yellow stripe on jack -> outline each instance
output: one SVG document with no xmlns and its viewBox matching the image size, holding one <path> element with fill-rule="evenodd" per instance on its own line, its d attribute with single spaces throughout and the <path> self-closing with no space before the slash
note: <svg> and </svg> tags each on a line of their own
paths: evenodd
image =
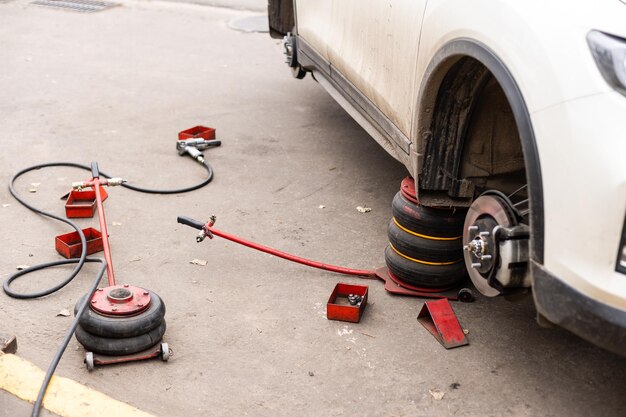
<svg viewBox="0 0 626 417">
<path fill-rule="evenodd" d="M 396 225 L 397 226 L 402 230 L 412 235 L 423 238 L 431 240 L 447 241 L 451 241 L 461 239 L 462 237 L 463 236 L 453 237 L 437 237 L 420 234 L 410 230 L 406 228 L 399 224 L 399 223 L 394 216 L 393 220 Z"/>
<path fill-rule="evenodd" d="M 400 256 L 410 261 L 422 264 L 429 265 L 438 266 L 451 265 L 460 262 L 462 259 L 450 262 L 431 262 L 420 260 L 413 258 L 410 257 L 404 254 L 399 251 L 390 243 L 389 242 L 389 246 Z"/>
<path fill-rule="evenodd" d="M 107 417 L 114 416 L 137 417 L 152 417 L 151 415 L 99 392 L 66 378 L 53 376 L 43 402 L 43 407 L 55 414 L 64 417 Z M 37 397 L 45 373 L 33 364 L 13 354 L 4 354 L 0 353 L 0 388 L 24 400 L 34 403 Z"/>
</svg>

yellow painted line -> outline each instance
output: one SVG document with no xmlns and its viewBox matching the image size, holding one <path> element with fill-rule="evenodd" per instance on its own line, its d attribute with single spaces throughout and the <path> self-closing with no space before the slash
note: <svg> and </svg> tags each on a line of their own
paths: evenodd
<svg viewBox="0 0 626 417">
<path fill-rule="evenodd" d="M 417 263 L 428 265 L 438 266 L 451 265 L 459 262 L 463 259 L 455 260 L 457 261 L 445 262 L 433 262 L 425 261 L 413 258 L 406 255 L 402 253 L 397 249 L 390 243 L 389 242 L 389 246 L 400 256 L 410 261 Z"/>
<path fill-rule="evenodd" d="M 62 377 L 53 376 L 43 402 L 43 407 L 55 414 L 64 417 L 109 417 L 114 416 L 137 417 L 151 417 L 153 416 L 127 404 L 119 401 L 70 379 Z M 0 388 L 24 400 L 34 403 L 37 397 L 40 386 L 44 378 L 45 372 L 33 364 L 13 354 L 4 354 L 0 353 Z"/>
<path fill-rule="evenodd" d="M 402 230 L 412 235 L 423 238 L 431 240 L 446 241 L 450 241 L 457 240 L 462 238 L 462 236 L 452 237 L 437 237 L 420 234 L 416 232 L 410 230 L 406 228 L 399 224 L 399 223 L 394 216 L 393 220 L 397 227 L 398 227 Z"/>
</svg>

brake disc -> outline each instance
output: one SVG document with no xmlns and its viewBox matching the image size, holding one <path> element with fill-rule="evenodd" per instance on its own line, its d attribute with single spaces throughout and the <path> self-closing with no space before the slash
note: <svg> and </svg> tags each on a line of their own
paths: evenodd
<svg viewBox="0 0 626 417">
<path fill-rule="evenodd" d="M 501 266 L 498 250 L 498 243 L 494 234 L 494 229 L 498 226 L 509 228 L 518 224 L 517 217 L 505 197 L 495 193 L 487 193 L 482 195 L 473 202 L 469 209 L 465 219 L 463 236 L 464 250 L 464 260 L 471 279 L 475 286 L 483 295 L 491 297 L 499 295 L 502 291 L 490 285 L 490 280 Z"/>
</svg>

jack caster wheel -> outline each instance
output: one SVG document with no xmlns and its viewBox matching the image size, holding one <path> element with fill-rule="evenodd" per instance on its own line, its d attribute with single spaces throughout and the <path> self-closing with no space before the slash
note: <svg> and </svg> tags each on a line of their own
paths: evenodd
<svg viewBox="0 0 626 417">
<path fill-rule="evenodd" d="M 161 357 L 162 361 L 168 361 L 170 357 L 170 351 L 168 343 L 162 343 L 161 346 Z"/>
<path fill-rule="evenodd" d="M 84 362 L 88 371 L 93 371 L 95 367 L 94 358 L 93 352 L 86 352 Z"/>
<path fill-rule="evenodd" d="M 462 288 L 457 294 L 459 301 L 468 303 L 473 302 L 475 301 L 475 297 L 473 292 L 471 289 L 467 288 Z"/>
</svg>

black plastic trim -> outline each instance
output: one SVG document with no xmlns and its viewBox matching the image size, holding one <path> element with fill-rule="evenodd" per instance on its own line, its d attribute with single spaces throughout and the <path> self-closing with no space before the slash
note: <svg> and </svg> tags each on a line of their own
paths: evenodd
<svg viewBox="0 0 626 417">
<path fill-rule="evenodd" d="M 434 73 L 434 68 L 450 58 L 457 57 L 470 57 L 482 63 L 494 76 L 502 88 L 511 107 L 517 126 L 524 155 L 526 172 L 529 190 L 531 218 L 530 222 L 531 232 L 531 258 L 543 265 L 544 259 L 544 211 L 542 178 L 539 154 L 531 121 L 523 96 L 519 87 L 505 64 L 485 45 L 475 40 L 462 38 L 451 41 L 443 46 L 434 56 L 427 73 Z M 420 91 L 425 91 L 424 85 Z M 427 84 L 430 80 L 424 80 Z"/>
<path fill-rule="evenodd" d="M 537 310 L 550 321 L 568 330 L 582 338 L 605 349 L 622 356 L 626 356 L 626 311 L 616 309 L 584 295 L 568 285 L 547 271 L 542 265 L 532 261 L 531 265 L 534 281 L 533 292 Z"/>
<path fill-rule="evenodd" d="M 625 220 L 622 232 L 620 243 L 618 250 L 616 262 L 616 271 L 621 273 L 626 274 L 626 266 L 620 264 L 620 259 L 622 256 L 622 252 L 624 247 L 626 247 L 626 220 Z"/>
<path fill-rule="evenodd" d="M 302 38 L 298 35 L 296 45 L 297 45 L 298 55 L 300 58 L 299 62 L 302 67 L 308 70 L 316 69 L 327 75 L 330 79 L 330 63 L 327 61 Z"/>
</svg>

